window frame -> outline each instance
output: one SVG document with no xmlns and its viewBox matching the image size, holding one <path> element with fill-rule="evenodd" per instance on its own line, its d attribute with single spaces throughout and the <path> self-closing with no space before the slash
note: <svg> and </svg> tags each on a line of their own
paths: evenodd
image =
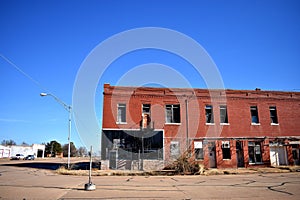
<svg viewBox="0 0 300 200">
<path fill-rule="evenodd" d="M 143 103 L 142 106 L 142 114 L 148 114 L 150 118 L 151 114 L 151 104 L 149 103 Z M 145 108 L 149 109 L 149 111 L 144 111 L 144 107 Z"/>
<path fill-rule="evenodd" d="M 258 110 L 258 106 L 254 105 L 250 106 L 250 111 L 251 121 L 251 125 L 260 125 L 259 116 Z"/>
<path fill-rule="evenodd" d="M 173 159 L 177 159 L 180 155 L 180 142 L 178 141 L 171 141 L 170 144 L 170 158 Z"/>
<path fill-rule="evenodd" d="M 251 141 L 249 141 L 248 144 L 248 152 L 249 160 L 249 164 L 263 164 L 263 157 L 262 146 L 261 142 Z M 257 155 L 258 155 L 260 155 L 259 160 L 258 162 L 258 159 Z M 258 151 L 259 149 L 259 154 L 257 153 Z M 250 157 L 250 153 L 251 151 L 251 155 Z M 250 161 L 252 160 L 253 162 Z"/>
<path fill-rule="evenodd" d="M 205 121 L 207 125 L 213 125 L 215 124 L 214 120 L 213 105 L 211 105 L 207 104 L 206 106 L 205 104 Z M 210 121 L 209 119 L 210 116 Z"/>
<path fill-rule="evenodd" d="M 231 152 L 230 145 L 230 141 L 222 141 L 221 150 L 222 148 L 222 156 L 223 160 L 231 160 Z"/>
<path fill-rule="evenodd" d="M 181 115 L 180 104 L 166 104 L 165 107 L 165 123 L 168 124 L 181 124 Z M 178 115 L 180 116 L 177 116 Z"/>
<path fill-rule="evenodd" d="M 279 124 L 278 119 L 277 110 L 276 106 L 269 106 L 270 115 L 271 125 L 278 125 Z M 275 119 L 275 123 L 274 121 Z"/>
<path fill-rule="evenodd" d="M 204 160 L 204 152 L 203 145 L 203 141 L 194 141 L 194 150 L 195 160 Z"/>
<path fill-rule="evenodd" d="M 117 106 L 117 119 L 116 123 L 119 124 L 127 124 L 127 107 L 126 103 L 118 103 Z"/>
<path fill-rule="evenodd" d="M 227 125 L 229 124 L 228 117 L 227 105 L 221 105 L 219 106 L 220 112 L 220 124 L 223 125 Z M 224 120 L 223 122 L 222 118 L 224 115 L 224 113 L 221 112 L 224 112 L 225 109 L 225 116 Z"/>
</svg>

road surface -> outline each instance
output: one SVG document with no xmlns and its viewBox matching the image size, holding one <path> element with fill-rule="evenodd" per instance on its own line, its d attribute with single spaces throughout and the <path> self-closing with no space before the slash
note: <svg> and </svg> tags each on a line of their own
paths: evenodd
<svg viewBox="0 0 300 200">
<path fill-rule="evenodd" d="M 224 175 L 204 176 L 104 176 L 92 177 L 92 181 L 96 186 L 96 191 L 84 191 L 84 184 L 88 182 L 88 177 L 84 176 L 74 176 L 58 175 L 52 170 L 39 169 L 22 167 L 4 166 L 0 166 L 0 199 L 99 199 L 186 199 L 282 199 L 300 199 L 300 173 L 279 173 L 257 174 Z"/>
</svg>

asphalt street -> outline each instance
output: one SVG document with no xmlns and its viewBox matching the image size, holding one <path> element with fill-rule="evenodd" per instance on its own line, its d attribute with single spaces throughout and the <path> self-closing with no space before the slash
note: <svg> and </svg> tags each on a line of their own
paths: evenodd
<svg viewBox="0 0 300 200">
<path fill-rule="evenodd" d="M 92 181 L 96 186 L 96 191 L 84 191 L 84 184 L 88 182 L 88 176 L 76 176 L 58 175 L 52 170 L 39 169 L 22 167 L 4 166 L 0 166 L 0 199 L 182 199 L 264 199 L 300 199 L 300 172 L 290 173 L 243 174 L 236 175 L 190 176 L 100 176 L 92 177 Z"/>
</svg>

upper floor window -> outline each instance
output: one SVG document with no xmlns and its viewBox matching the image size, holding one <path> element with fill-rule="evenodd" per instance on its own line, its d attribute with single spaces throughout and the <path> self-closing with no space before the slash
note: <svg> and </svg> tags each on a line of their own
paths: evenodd
<svg viewBox="0 0 300 200">
<path fill-rule="evenodd" d="M 142 104 L 142 119 L 140 123 L 141 128 L 145 129 L 146 128 L 151 128 L 149 127 L 151 120 L 150 115 L 151 105 L 149 104 Z"/>
<path fill-rule="evenodd" d="M 213 108 L 213 106 L 211 105 L 206 105 L 205 108 L 206 122 L 207 123 L 214 123 Z"/>
<path fill-rule="evenodd" d="M 220 108 L 220 123 L 228 123 L 227 107 L 226 105 L 221 105 Z"/>
<path fill-rule="evenodd" d="M 269 109 L 270 110 L 270 114 L 271 124 L 278 124 L 277 112 L 276 107 L 277 106 L 270 106 Z"/>
<path fill-rule="evenodd" d="M 259 124 L 259 122 L 258 111 L 257 106 L 250 106 L 251 118 L 251 122 L 254 124 Z"/>
<path fill-rule="evenodd" d="M 150 116 L 151 105 L 149 104 L 142 104 L 142 114 L 146 114 Z"/>
<path fill-rule="evenodd" d="M 166 105 L 166 123 L 180 123 L 180 105 L 178 104 L 176 105 Z"/>
<path fill-rule="evenodd" d="M 118 104 L 117 117 L 117 122 L 120 123 L 126 123 L 126 104 Z"/>
</svg>

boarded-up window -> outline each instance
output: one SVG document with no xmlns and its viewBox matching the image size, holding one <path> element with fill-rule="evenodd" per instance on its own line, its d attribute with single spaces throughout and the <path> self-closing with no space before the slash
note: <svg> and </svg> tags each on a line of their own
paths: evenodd
<svg viewBox="0 0 300 200">
<path fill-rule="evenodd" d="M 170 154 L 171 158 L 176 159 L 180 156 L 180 145 L 179 141 L 171 141 L 170 146 Z"/>
</svg>

